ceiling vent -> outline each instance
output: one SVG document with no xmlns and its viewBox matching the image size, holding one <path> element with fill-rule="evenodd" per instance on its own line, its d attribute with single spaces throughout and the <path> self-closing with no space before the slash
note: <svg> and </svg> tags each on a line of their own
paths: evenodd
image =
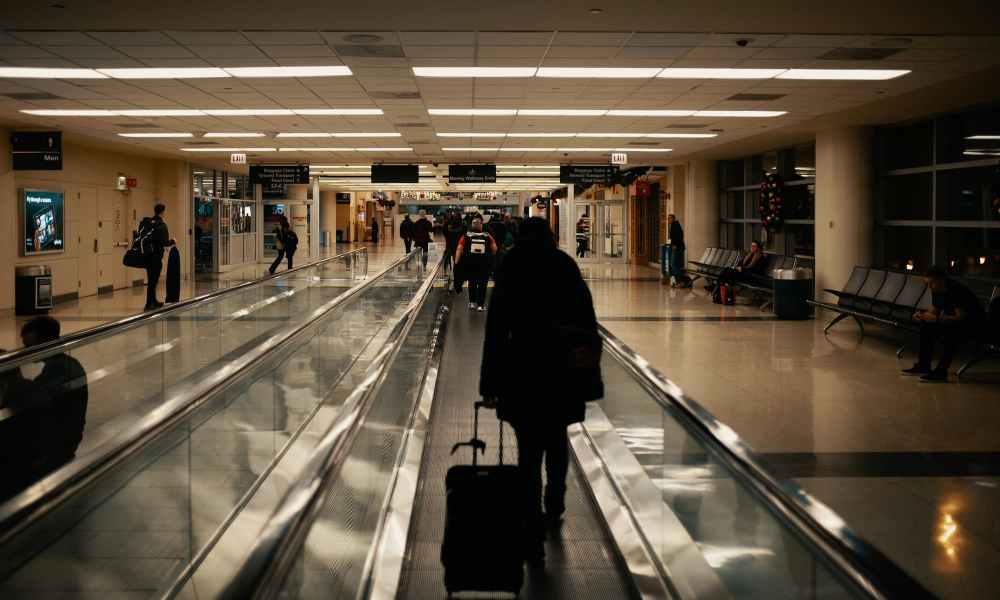
<svg viewBox="0 0 1000 600">
<path fill-rule="evenodd" d="M 627 144 L 630 146 L 634 146 L 655 147 L 661 144 L 658 142 L 652 142 L 634 141 Z"/>
<path fill-rule="evenodd" d="M 700 129 L 707 128 L 708 124 L 682 123 L 676 123 L 668 126 L 667 129 Z"/>
<path fill-rule="evenodd" d="M 859 61 L 870 60 L 880 60 L 898 53 L 904 49 L 900 48 L 862 48 L 844 47 L 831 50 L 817 57 L 823 60 L 855 60 Z"/>
<path fill-rule="evenodd" d="M 218 142 L 212 141 L 194 141 L 190 142 L 185 142 L 185 145 L 194 146 L 207 146 L 218 145 Z"/>
<path fill-rule="evenodd" d="M 747 93 L 737 93 L 725 99 L 727 100 L 736 101 L 759 102 L 763 102 L 776 100 L 785 97 L 786 94 Z"/>
<path fill-rule="evenodd" d="M 352 44 L 375 44 L 385 39 L 381 36 L 373 34 L 359 33 L 355 34 L 349 34 L 342 37 L 343 40 Z"/>
<path fill-rule="evenodd" d="M 7 97 L 16 100 L 29 101 L 52 100 L 64 99 L 62 97 L 46 92 L 24 92 L 20 93 L 11 93 L 3 94 Z"/>
<path fill-rule="evenodd" d="M 363 57 L 386 58 L 402 58 L 405 56 L 401 46 L 395 45 L 335 45 L 335 49 L 338 55 L 345 57 Z"/>
<path fill-rule="evenodd" d="M 413 122 L 400 122 L 395 125 L 400 128 L 426 128 L 431 126 L 427 123 Z"/>
<path fill-rule="evenodd" d="M 115 123 L 114 126 L 119 128 L 128 129 L 159 129 L 161 126 L 150 123 Z"/>
<path fill-rule="evenodd" d="M 401 92 L 379 91 L 368 92 L 368 96 L 372 99 L 389 100 L 421 99 L 421 96 L 419 92 Z"/>
</svg>

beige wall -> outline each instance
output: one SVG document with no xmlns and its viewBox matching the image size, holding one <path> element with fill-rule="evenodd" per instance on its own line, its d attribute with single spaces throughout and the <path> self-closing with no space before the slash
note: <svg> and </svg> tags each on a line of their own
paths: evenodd
<svg viewBox="0 0 1000 600">
<path fill-rule="evenodd" d="M 700 160 L 689 162 L 686 166 L 686 181 L 684 185 L 685 195 L 683 218 L 677 214 L 684 228 L 687 260 L 697 260 L 706 247 L 717 245 L 719 240 L 719 196 L 717 184 L 717 167 L 714 161 Z"/>
<path fill-rule="evenodd" d="M 123 288 L 144 277 L 141 271 L 123 268 L 120 260 L 125 248 L 116 244 L 127 243 L 140 217 L 151 213 L 156 200 L 168 205 L 167 224 L 188 257 L 190 208 L 187 201 L 187 166 L 181 161 L 153 159 L 72 144 L 63 144 L 63 171 L 10 171 L 9 161 L 5 158 L 0 169 L 0 273 L 4 284 L 0 293 L 0 310 L 13 307 L 13 288 L 14 268 L 19 265 L 46 264 L 52 269 L 55 296 L 74 294 L 85 296 L 96 294 L 99 288 Z M 64 217 L 65 249 L 63 253 L 21 258 L 18 243 L 21 236 L 18 188 L 32 188 L 63 192 L 65 198 Z M 136 178 L 139 184 L 127 194 L 115 190 L 115 182 L 119 173 Z M 9 157 L 9 131 L 0 131 L 0 152 Z"/>
</svg>

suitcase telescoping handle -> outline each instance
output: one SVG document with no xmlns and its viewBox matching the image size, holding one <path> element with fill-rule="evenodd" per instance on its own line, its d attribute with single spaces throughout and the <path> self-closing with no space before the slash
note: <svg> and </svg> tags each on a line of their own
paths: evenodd
<svg viewBox="0 0 1000 600">
<path fill-rule="evenodd" d="M 451 450 L 452 455 L 461 447 L 468 446 L 473 449 L 473 458 L 472 462 L 473 466 L 477 466 L 477 449 L 481 454 L 485 454 L 486 444 L 483 440 L 478 438 L 479 413 L 479 409 L 487 405 L 482 401 L 475 402 L 473 437 L 467 442 L 456 443 Z M 503 466 L 503 435 L 504 429 L 502 421 L 499 421 L 499 429 L 498 464 Z"/>
</svg>

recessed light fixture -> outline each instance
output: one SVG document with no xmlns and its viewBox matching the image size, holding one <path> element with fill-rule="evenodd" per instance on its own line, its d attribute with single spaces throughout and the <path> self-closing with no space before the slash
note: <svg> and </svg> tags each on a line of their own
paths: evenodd
<svg viewBox="0 0 1000 600">
<path fill-rule="evenodd" d="M 0 78 L 48 79 L 105 79 L 109 77 L 92 69 L 72 68 L 45 68 L 23 67 L 0 67 Z"/>
<path fill-rule="evenodd" d="M 382 109 L 334 109 L 323 108 L 319 109 L 165 109 L 144 109 L 112 110 L 90 109 L 20 109 L 20 113 L 41 116 L 146 116 L 150 117 L 161 116 L 285 116 L 300 115 L 304 116 L 321 115 L 383 115 Z"/>
<path fill-rule="evenodd" d="M 235 77 L 242 78 L 273 78 L 296 77 L 326 77 L 349 76 L 353 74 L 350 68 L 346 66 L 281 66 L 279 67 L 250 67 L 224 68 L 226 72 Z"/>
<path fill-rule="evenodd" d="M 476 78 L 502 77 L 507 78 L 529 78 L 535 76 L 537 69 L 533 67 L 412 67 L 415 76 L 420 77 Z"/>
<path fill-rule="evenodd" d="M 768 118 L 781 116 L 787 114 L 787 111 L 768 111 L 746 110 L 703 110 L 696 111 L 694 116 L 701 117 L 739 117 L 762 118 Z"/>
<path fill-rule="evenodd" d="M 714 138 L 719 135 L 716 133 L 652 133 L 650 134 L 645 134 L 641 137 L 651 138 L 672 139 L 699 139 Z"/>
<path fill-rule="evenodd" d="M 558 133 L 554 132 L 550 133 L 545 133 L 539 132 L 537 133 L 511 133 L 507 134 L 507 137 L 514 138 L 562 138 L 575 136 L 577 134 L 571 133 Z"/>
<path fill-rule="evenodd" d="M 288 109 L 206 109 L 203 111 L 206 115 L 213 116 L 287 116 L 296 115 L 295 111 Z"/>
<path fill-rule="evenodd" d="M 209 132 L 211 133 L 206 133 L 201 137 L 208 138 L 255 138 L 266 137 L 266 134 L 253 132 Z"/>
<path fill-rule="evenodd" d="M 121 116 L 121 113 L 117 111 L 94 109 L 23 109 L 18 111 L 24 114 L 38 116 L 67 117 L 75 117 L 79 116 L 92 117 L 102 117 Z"/>
<path fill-rule="evenodd" d="M 501 138 L 506 136 L 508 134 L 500 133 L 475 133 L 471 132 L 461 133 L 453 133 L 449 132 L 447 133 L 436 133 L 436 137 L 442 137 L 469 138 L 473 137 L 486 138 Z"/>
<path fill-rule="evenodd" d="M 477 108 L 473 109 L 428 109 L 428 114 L 439 116 L 513 116 L 517 114 L 517 109 L 484 109 Z"/>
<path fill-rule="evenodd" d="M 649 68 L 621 67 L 543 67 L 538 69 L 536 76 L 542 78 L 619 78 L 626 79 L 633 78 L 648 79 L 654 77 L 662 70 L 658 67 Z"/>
<path fill-rule="evenodd" d="M 381 132 L 383 133 L 375 132 L 344 132 L 342 133 L 332 133 L 331 136 L 335 138 L 384 138 L 401 137 L 401 134 L 396 132 Z"/>
<path fill-rule="evenodd" d="M 331 138 L 333 134 L 321 132 L 283 132 L 278 134 L 274 137 L 281 138 Z"/>
<path fill-rule="evenodd" d="M 499 152 L 551 152 L 556 151 L 556 148 L 542 147 L 502 147 Z"/>
<path fill-rule="evenodd" d="M 344 147 L 283 147 L 279 148 L 279 152 L 350 152 L 355 150 L 354 148 Z"/>
<path fill-rule="evenodd" d="M 619 148 L 613 149 L 617 152 L 629 152 L 652 153 L 662 153 L 671 152 L 674 150 L 671 148 L 638 148 L 632 147 L 630 148 Z"/>
<path fill-rule="evenodd" d="M 589 153 L 600 152 L 610 152 L 615 150 L 611 148 L 591 147 L 565 147 L 556 149 L 560 152 L 585 152 Z"/>
<path fill-rule="evenodd" d="M 660 109 L 612 109 L 607 111 L 607 116 L 644 117 L 682 117 L 693 116 L 696 111 L 690 110 Z"/>
<path fill-rule="evenodd" d="M 518 116 L 602 116 L 607 113 L 607 110 L 601 109 L 519 109 L 517 112 Z"/>
<path fill-rule="evenodd" d="M 142 117 L 174 117 L 197 116 L 204 116 L 203 111 L 191 109 L 128 109 L 115 111 L 117 115 L 123 116 Z"/>
<path fill-rule="evenodd" d="M 662 78 L 685 79 L 769 79 L 783 73 L 786 69 L 753 69 L 731 68 L 664 68 L 655 77 Z"/>
<path fill-rule="evenodd" d="M 244 148 L 230 147 L 208 148 L 201 147 L 197 148 L 181 148 L 181 151 L 190 152 L 273 152 L 277 151 L 277 148 L 271 147 L 246 147 Z"/>
<path fill-rule="evenodd" d="M 413 148 L 407 147 L 361 147 L 354 149 L 360 152 L 411 152 Z"/>
<path fill-rule="evenodd" d="M 122 79 L 183 79 L 206 78 L 226 78 L 231 76 L 224 69 L 213 67 L 197 67 L 193 68 L 119 68 L 97 69 L 98 72 L 113 78 Z"/>
<path fill-rule="evenodd" d="M 500 149 L 497 147 L 443 147 L 442 150 L 446 152 L 496 152 Z"/>
<path fill-rule="evenodd" d="M 188 138 L 193 137 L 193 133 L 171 132 L 161 132 L 139 133 L 133 133 L 117 133 L 118 136 L 128 138 Z"/>
<path fill-rule="evenodd" d="M 910 73 L 910 70 L 862 69 L 789 69 L 776 76 L 777 79 L 812 80 L 887 80 L 896 78 Z"/>
<path fill-rule="evenodd" d="M 599 8 L 591 8 L 587 10 L 589 11 L 588 12 L 593 15 L 598 15 L 603 13 L 605 9 Z"/>
<path fill-rule="evenodd" d="M 978 134 L 980 135 L 975 135 L 966 137 L 965 139 L 972 140 L 1000 140 L 1000 135 Z"/>
<path fill-rule="evenodd" d="M 382 109 L 374 108 L 367 108 L 363 109 L 355 108 L 322 108 L 318 109 L 297 109 L 292 112 L 301 116 L 362 116 L 383 115 Z"/>
</svg>

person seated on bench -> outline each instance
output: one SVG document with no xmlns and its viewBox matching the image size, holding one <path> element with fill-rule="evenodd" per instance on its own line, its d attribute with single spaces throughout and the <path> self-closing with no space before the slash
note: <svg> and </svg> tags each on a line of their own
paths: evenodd
<svg viewBox="0 0 1000 600">
<path fill-rule="evenodd" d="M 908 369 L 902 370 L 905 375 L 921 375 L 921 381 L 932 382 L 946 382 L 948 378 L 948 370 L 958 346 L 961 342 L 973 339 L 975 332 L 984 324 L 984 314 L 978 299 L 973 292 L 963 285 L 949 278 L 947 273 L 942 267 L 933 266 L 924 274 L 924 280 L 932 294 L 932 307 L 928 310 L 920 310 L 912 318 L 920 324 L 920 345 L 918 362 Z M 943 348 L 937 367 L 932 369 L 931 364 L 935 343 L 939 340 L 943 343 Z"/>
<path fill-rule="evenodd" d="M 724 284 L 731 285 L 735 283 L 751 281 L 750 276 L 760 274 L 761 269 L 765 263 L 763 252 L 760 245 L 757 241 L 751 241 L 750 252 L 741 260 L 739 264 L 732 268 L 727 268 L 723 270 L 718 279 L 719 285 Z"/>
</svg>

